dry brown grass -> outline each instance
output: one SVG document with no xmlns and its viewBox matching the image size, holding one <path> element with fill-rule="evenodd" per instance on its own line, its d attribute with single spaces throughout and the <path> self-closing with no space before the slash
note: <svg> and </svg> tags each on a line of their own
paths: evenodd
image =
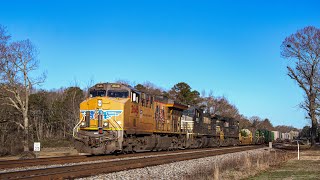
<svg viewBox="0 0 320 180">
<path fill-rule="evenodd" d="M 258 151 L 251 151 L 244 153 L 236 153 L 222 156 L 218 161 L 212 163 L 211 167 L 207 167 L 205 168 L 201 167 L 193 174 L 189 176 L 185 177 L 185 179 L 241 179 L 249 177 L 254 175 L 272 166 L 278 165 L 286 161 L 294 156 L 291 152 L 281 151 L 277 150 L 273 151 L 263 150 Z"/>
<path fill-rule="evenodd" d="M 249 179 L 291 179 L 320 179 L 320 150 L 316 150 L 312 149 L 307 151 L 301 152 L 300 157 L 300 161 L 299 159 L 298 161 L 296 156 L 295 158 L 290 160 L 281 166 L 275 167 L 270 168 L 269 170 L 251 178 Z M 297 154 L 294 155 L 297 156 Z"/>
</svg>

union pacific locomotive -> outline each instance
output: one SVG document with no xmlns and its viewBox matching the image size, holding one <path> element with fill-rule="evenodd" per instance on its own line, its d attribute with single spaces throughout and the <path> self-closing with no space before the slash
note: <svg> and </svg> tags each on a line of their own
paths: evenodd
<svg viewBox="0 0 320 180">
<path fill-rule="evenodd" d="M 157 97 L 137 90 L 127 85 L 116 83 L 99 83 L 89 89 L 88 93 L 88 98 L 80 104 L 80 122 L 74 127 L 73 136 L 74 136 L 76 149 L 80 152 L 97 155 L 98 154 L 107 154 L 120 152 L 125 153 L 144 151 L 153 151 L 208 147 L 238 145 L 239 143 L 239 124 L 236 120 L 219 116 L 212 116 L 198 108 L 192 107 L 161 97 Z"/>
</svg>

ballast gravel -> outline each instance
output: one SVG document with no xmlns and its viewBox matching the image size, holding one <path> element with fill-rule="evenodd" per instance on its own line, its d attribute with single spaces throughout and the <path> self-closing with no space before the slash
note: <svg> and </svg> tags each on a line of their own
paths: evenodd
<svg viewBox="0 0 320 180">
<path fill-rule="evenodd" d="M 99 175 L 85 178 L 81 178 L 81 180 L 111 179 L 120 180 L 150 179 L 158 179 L 162 180 L 173 179 L 184 179 L 191 176 L 196 173 L 199 173 L 199 171 L 206 172 L 210 172 L 214 167 L 218 167 L 222 164 L 226 164 L 226 162 L 235 161 L 240 163 L 244 159 L 241 157 L 249 157 L 264 156 L 268 155 L 269 151 L 267 151 L 263 148 L 259 149 L 247 151 L 209 157 L 190 160 L 155 166 L 142 168 L 123 171 L 112 173 Z"/>
</svg>

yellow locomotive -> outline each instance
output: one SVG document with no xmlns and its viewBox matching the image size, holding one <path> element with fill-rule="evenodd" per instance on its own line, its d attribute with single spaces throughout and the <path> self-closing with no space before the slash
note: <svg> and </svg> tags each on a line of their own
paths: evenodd
<svg viewBox="0 0 320 180">
<path fill-rule="evenodd" d="M 238 144 L 239 138 L 233 134 L 238 134 L 238 125 L 236 121 L 230 121 L 230 126 L 228 121 L 227 125 L 219 124 L 212 122 L 223 122 L 220 120 L 213 120 L 209 117 L 203 116 L 201 111 L 195 109 L 187 111 L 188 106 L 169 99 L 159 97 L 155 97 L 137 90 L 127 85 L 116 83 L 99 83 L 89 89 L 89 97 L 80 104 L 80 121 L 75 127 L 73 133 L 75 141 L 75 146 L 78 151 L 91 154 L 108 154 L 118 152 L 129 153 L 150 150 L 164 150 L 186 148 L 209 147 L 223 145 L 233 145 Z M 193 114 L 188 116 L 183 115 L 184 111 Z M 228 132 L 230 136 L 225 133 Z"/>
<path fill-rule="evenodd" d="M 165 101 L 161 101 L 147 94 L 140 92 L 129 86 L 123 84 L 109 83 L 100 83 L 89 89 L 89 98 L 80 104 L 80 122 L 75 126 L 73 135 L 76 141 L 76 147 L 78 151 L 93 154 L 106 154 L 120 151 L 127 152 L 149 150 L 159 150 L 172 148 L 173 149 L 181 147 L 184 139 L 180 137 L 181 131 L 180 124 L 182 111 L 189 107 L 169 100 Z"/>
</svg>

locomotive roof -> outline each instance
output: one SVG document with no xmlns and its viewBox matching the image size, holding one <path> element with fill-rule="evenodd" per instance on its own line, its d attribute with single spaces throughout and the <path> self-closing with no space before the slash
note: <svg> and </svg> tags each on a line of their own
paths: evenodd
<svg viewBox="0 0 320 180">
<path fill-rule="evenodd" d="M 185 112 L 186 114 L 188 110 L 196 110 L 200 112 L 204 117 L 210 117 L 212 119 L 223 121 L 229 121 L 227 122 L 235 121 L 239 121 L 234 118 L 221 116 L 216 114 L 212 115 L 209 115 L 211 114 L 207 112 L 203 112 L 203 109 L 197 106 L 190 106 Z"/>
<path fill-rule="evenodd" d="M 111 89 L 123 88 L 128 90 L 132 90 L 140 94 L 141 92 L 131 86 L 127 84 L 121 83 L 112 83 L 106 82 L 108 83 L 98 83 L 91 87 L 89 90 L 98 89 L 106 89 L 113 88 Z"/>
<path fill-rule="evenodd" d="M 212 120 L 213 119 L 224 121 L 230 121 L 228 122 L 233 121 L 239 121 L 234 118 L 228 117 L 224 117 L 216 114 L 212 116 Z"/>
<path fill-rule="evenodd" d="M 184 110 L 188 109 L 188 106 L 184 104 L 173 100 L 162 96 L 155 96 L 155 101 L 156 101 L 167 104 L 168 107 L 171 107 L 180 109 Z"/>
<path fill-rule="evenodd" d="M 106 82 L 108 83 L 99 83 L 93 86 L 88 90 L 91 91 L 89 90 L 104 89 L 116 89 L 120 88 L 122 89 L 131 90 L 139 94 L 144 93 L 146 93 L 138 90 L 127 84 L 119 83 L 112 83 Z M 188 106 L 186 105 L 173 100 L 162 96 L 154 96 L 155 101 L 161 102 L 162 103 L 167 104 L 168 107 L 171 107 L 180 109 L 184 110 L 188 108 Z M 146 94 L 148 94 L 147 92 Z"/>
</svg>

